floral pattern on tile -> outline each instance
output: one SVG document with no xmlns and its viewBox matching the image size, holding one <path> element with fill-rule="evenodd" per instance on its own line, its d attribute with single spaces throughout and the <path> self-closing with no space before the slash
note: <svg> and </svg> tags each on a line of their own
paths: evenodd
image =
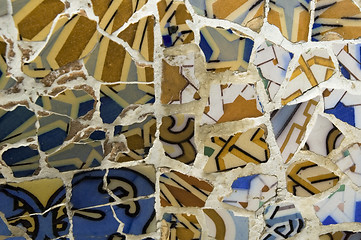
<svg viewBox="0 0 361 240">
<path fill-rule="evenodd" d="M 19 0 L 15 0 L 10 2 L 12 3 L 13 16 L 15 24 L 19 32 L 19 39 L 27 41 L 45 41 L 51 29 L 53 22 L 57 16 L 65 10 L 65 6 L 63 2 L 59 0 L 42 0 L 44 1 L 30 0 L 25 1 Z"/>
<path fill-rule="evenodd" d="M 205 173 L 226 171 L 238 167 L 245 167 L 249 163 L 253 163 L 257 165 L 268 161 L 270 154 L 268 145 L 265 140 L 266 136 L 265 126 L 255 128 L 242 132 L 237 133 L 231 136 L 214 136 L 205 141 L 204 150 L 204 155 L 208 156 L 209 158 L 204 168 Z"/>
<path fill-rule="evenodd" d="M 223 198 L 222 202 L 234 206 L 251 211 L 256 211 L 263 206 L 265 202 L 276 196 L 277 183 L 277 177 L 273 176 L 260 174 L 255 174 L 257 175 L 253 175 L 237 178 L 232 184 L 232 193 L 229 195 Z"/>
<path fill-rule="evenodd" d="M 233 212 L 222 209 L 203 209 L 206 218 L 206 222 L 208 234 L 210 238 L 222 240 L 248 240 L 249 230 L 249 218 L 240 216 L 235 216 Z"/>
<path fill-rule="evenodd" d="M 253 62 L 256 66 L 270 100 L 273 100 L 286 76 L 287 69 L 290 62 L 293 56 L 293 54 L 278 46 L 269 42 L 265 42 L 257 48 L 255 59 Z"/>
<path fill-rule="evenodd" d="M 210 93 L 207 104 L 205 108 L 202 116 L 202 120 L 201 124 L 212 124 L 240 120 L 245 118 L 258 117 L 263 115 L 263 110 L 261 105 L 256 94 L 254 87 L 250 84 L 227 84 L 223 85 L 217 84 L 212 84 L 210 89 Z"/>
<path fill-rule="evenodd" d="M 154 84 L 127 84 L 119 83 L 121 84 L 105 85 L 101 85 L 100 92 L 101 92 L 100 99 L 100 116 L 104 123 L 113 123 L 116 119 L 127 107 L 148 104 L 154 103 L 155 99 L 154 92 Z"/>
<path fill-rule="evenodd" d="M 192 59 L 183 60 L 181 65 L 174 65 L 170 64 L 165 60 L 163 60 L 163 72 L 161 86 L 161 104 L 179 104 L 188 103 L 192 101 L 200 99 L 199 91 L 200 84 L 198 80 L 196 79 L 194 71 L 194 55 L 189 57 Z"/>
<path fill-rule="evenodd" d="M 230 29 L 216 28 L 206 26 L 200 29 L 200 41 L 199 46 L 203 53 L 205 57 L 206 63 L 206 67 L 208 71 L 223 72 L 227 70 L 243 72 L 247 71 L 252 50 L 254 44 L 253 40 L 242 36 L 234 30 Z"/>
<path fill-rule="evenodd" d="M 341 185 L 339 189 L 333 193 L 328 197 L 316 203 L 314 207 L 316 214 L 320 221 L 323 225 L 327 225 L 334 224 L 350 222 L 361 222 L 361 214 L 360 210 L 361 206 L 361 192 L 355 191 L 352 187 L 345 185 Z"/>
<path fill-rule="evenodd" d="M 192 164 L 196 158 L 197 152 L 196 146 L 194 140 L 194 131 L 195 120 L 194 115 L 184 114 L 177 114 L 175 115 L 167 116 L 162 118 L 162 123 L 160 127 L 160 140 L 163 146 L 166 156 L 184 163 L 187 164 Z"/>
<path fill-rule="evenodd" d="M 301 214 L 297 208 L 291 203 L 279 203 L 281 204 L 273 205 L 267 207 L 264 213 L 264 217 L 266 224 L 265 232 L 260 239 L 264 240 L 269 239 L 286 239 L 293 236 L 302 231 L 305 227 L 305 222 Z"/>
<path fill-rule="evenodd" d="M 303 161 L 301 162 L 296 162 L 290 165 L 287 170 L 286 174 L 287 178 L 287 191 L 291 193 L 296 196 L 302 197 L 306 197 L 323 192 L 331 188 L 337 184 L 340 178 L 332 172 L 325 168 L 320 166 L 314 162 L 308 161 Z"/>
<path fill-rule="evenodd" d="M 361 101 L 361 95 L 352 94 L 344 90 L 338 89 L 327 89 L 323 92 L 324 102 L 324 112 L 330 114 L 331 114 L 340 120 L 347 123 L 352 126 L 357 128 L 361 128 L 361 119 L 358 117 L 360 109 Z"/>
<path fill-rule="evenodd" d="M 310 19 L 310 0 L 275 0 L 270 2 L 270 10 L 268 14 L 268 22 L 274 25 L 279 28 L 283 36 L 290 41 L 295 42 L 304 41 L 308 40 L 309 27 Z"/>
<path fill-rule="evenodd" d="M 351 0 L 324 0 L 315 2 L 315 18 L 314 23 L 312 29 L 312 40 L 317 41 L 340 39 L 355 39 L 361 36 L 360 29 L 360 19 L 361 13 L 359 7 Z"/>
<path fill-rule="evenodd" d="M 306 149 L 323 156 L 327 156 L 331 151 L 338 148 L 345 137 L 341 131 L 327 118 L 318 114 L 316 122 L 312 129 L 311 133 L 309 134 L 304 147 Z"/>
<path fill-rule="evenodd" d="M 341 231 L 337 231 L 335 232 L 331 232 L 326 234 L 320 235 L 320 240 L 347 240 L 360 239 L 361 237 L 361 232 L 342 231 Z"/>
<path fill-rule="evenodd" d="M 335 54 L 340 65 L 340 69 L 341 73 L 346 79 L 355 80 L 361 80 L 361 66 L 360 68 L 361 60 L 361 53 L 360 55 L 361 49 L 360 51 L 361 45 L 359 44 L 354 44 L 348 43 L 350 44 L 334 44 L 333 47 L 333 51 Z"/>
<path fill-rule="evenodd" d="M 204 207 L 209 195 L 213 190 L 213 186 L 206 181 L 198 179 L 192 176 L 186 175 L 175 171 L 170 172 L 162 174 L 160 177 L 160 199 L 162 207 L 170 206 L 183 207 Z"/>
<path fill-rule="evenodd" d="M 322 49 L 317 49 L 306 53 L 302 53 L 298 61 L 297 67 L 293 72 L 290 78 L 286 87 L 286 90 L 282 97 L 282 103 L 286 104 L 301 95 L 305 92 L 323 82 L 329 80 L 334 73 L 335 69 L 334 63 L 329 55 L 326 50 Z"/>
<path fill-rule="evenodd" d="M 184 2 L 169 0 L 162 0 L 157 3 L 159 18 L 160 26 L 162 37 L 164 47 L 169 47 L 188 43 L 192 42 L 194 38 L 194 34 L 185 21 L 191 21 L 192 18 L 185 5 Z"/>
<path fill-rule="evenodd" d="M 60 93 L 53 97 L 44 95 L 39 97 L 36 101 L 36 104 L 40 106 L 45 110 L 51 111 L 59 114 L 63 114 L 74 119 L 86 115 L 90 111 L 94 109 L 95 101 L 93 97 L 88 93 L 83 90 L 69 90 L 69 89 Z"/>
<path fill-rule="evenodd" d="M 337 157 L 336 163 L 340 170 L 344 172 L 352 181 L 352 182 L 358 186 L 361 186 L 361 158 L 360 160 L 361 152 L 361 148 L 360 144 L 354 144 L 345 150 L 339 155 Z"/>
<path fill-rule="evenodd" d="M 202 16 L 215 19 L 225 19 L 239 24 L 250 28 L 253 30 L 259 30 L 263 24 L 264 12 L 265 10 L 264 1 L 254 0 L 249 1 L 245 1 L 227 0 L 229 1 L 222 0 L 218 0 L 214 1 L 210 0 L 191 0 L 189 1 L 193 8 L 196 13 Z"/>
<path fill-rule="evenodd" d="M 15 148 L 11 148 L 5 151 L 1 156 L 2 160 L 6 163 L 6 165 L 10 167 L 13 173 L 14 177 L 25 177 L 32 176 L 36 171 L 39 167 L 40 156 L 36 146 L 23 146 Z"/>
<path fill-rule="evenodd" d="M 320 98 L 317 97 L 308 101 L 292 105 L 287 105 L 278 110 L 273 111 L 271 114 L 271 122 L 278 147 L 280 148 L 281 154 L 285 163 L 289 162 L 292 158 L 299 147 L 304 137 L 307 127 Z"/>
<path fill-rule="evenodd" d="M 200 240 L 202 231 L 201 226 L 198 221 L 195 215 L 184 214 L 167 213 L 163 215 L 162 226 L 162 238 L 167 239 L 185 239 Z"/>
<path fill-rule="evenodd" d="M 49 178 L 47 179 L 41 179 L 16 183 L 9 183 L 0 185 L 0 196 L 2 200 L 0 206 L 0 212 L 2 212 L 10 225 L 24 229 L 30 238 L 38 240 L 49 238 L 56 238 L 64 235 L 68 233 L 70 225 L 66 208 L 64 204 L 65 202 L 65 187 L 61 179 L 53 178 L 54 179 Z"/>
</svg>

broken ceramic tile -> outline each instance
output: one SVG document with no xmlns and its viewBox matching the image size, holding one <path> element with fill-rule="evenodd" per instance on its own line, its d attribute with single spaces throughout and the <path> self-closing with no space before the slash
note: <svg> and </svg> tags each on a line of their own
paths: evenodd
<svg viewBox="0 0 361 240">
<path fill-rule="evenodd" d="M 335 54 L 340 65 L 340 70 L 343 76 L 348 79 L 353 80 L 361 80 L 361 66 L 360 68 L 361 62 L 360 64 L 361 60 L 360 50 L 361 44 L 354 44 L 348 43 L 350 44 L 334 44 L 333 47 L 333 51 Z"/>
<path fill-rule="evenodd" d="M 202 16 L 215 19 L 225 19 L 239 24 L 250 28 L 255 31 L 259 31 L 262 26 L 263 22 L 264 15 L 265 10 L 264 1 L 254 0 L 246 1 L 242 2 L 234 0 L 230 1 L 218 0 L 214 1 L 206 0 L 191 0 L 189 1 L 193 8 L 196 13 Z"/>
<path fill-rule="evenodd" d="M 323 225 L 327 225 L 334 224 L 350 222 L 361 222 L 361 192 L 357 192 L 349 186 L 345 185 L 341 185 L 339 189 L 328 197 L 316 203 L 314 207 L 317 216 Z"/>
<path fill-rule="evenodd" d="M 203 113 L 202 118 L 201 124 L 212 124 L 240 120 L 245 118 L 249 118 L 258 117 L 263 115 L 262 107 L 259 101 L 254 88 L 252 84 L 227 84 L 223 85 L 219 84 L 212 84 L 210 89 L 210 93 L 208 101 Z"/>
<path fill-rule="evenodd" d="M 152 82 L 154 77 L 153 74 L 153 69 L 149 66 L 141 66 L 134 61 L 131 56 L 126 50 L 123 46 L 117 43 L 105 36 L 102 36 L 99 41 L 99 42 L 92 52 L 84 60 L 86 68 L 89 74 L 99 81 L 111 83 L 116 82 Z"/>
<path fill-rule="evenodd" d="M 1 156 L 2 160 L 6 163 L 6 165 L 10 167 L 13 173 L 14 177 L 25 177 L 32 176 L 37 169 L 39 168 L 39 164 L 40 156 L 38 150 L 33 148 L 29 146 L 20 146 L 22 147 L 15 148 L 11 148 L 5 151 Z"/>
<path fill-rule="evenodd" d="M 47 159 L 48 165 L 57 169 L 62 172 L 80 169 L 86 169 L 95 167 L 100 166 L 103 159 L 103 149 L 102 145 L 100 141 L 96 141 L 88 143 L 71 143 L 60 150 L 50 155 Z"/>
<path fill-rule="evenodd" d="M 140 123 L 136 123 L 128 126 L 116 126 L 115 129 L 114 135 L 123 134 L 126 138 L 128 150 L 130 151 L 118 153 L 115 161 L 120 162 L 126 162 L 136 160 L 140 160 L 146 158 L 152 146 L 155 139 L 155 134 L 157 129 L 156 126 L 156 120 L 154 116 L 148 116 L 144 121 Z"/>
<path fill-rule="evenodd" d="M 160 177 L 160 198 L 162 207 L 170 206 L 183 207 L 204 207 L 204 206 L 209 195 L 213 190 L 213 186 L 209 183 L 203 180 L 195 178 L 195 177 L 183 174 L 179 172 L 174 171 L 162 174 Z"/>
<path fill-rule="evenodd" d="M 320 83 L 329 80 L 334 73 L 335 69 L 333 62 L 326 49 L 316 49 L 311 51 L 302 53 L 298 61 L 298 64 L 287 83 L 286 90 L 283 94 L 282 99 L 282 104 L 286 104 L 296 98 L 302 95 L 303 93 L 316 86 Z"/>
<path fill-rule="evenodd" d="M 162 143 L 166 156 L 184 163 L 189 164 L 193 163 L 196 157 L 197 153 L 196 146 L 194 140 L 194 128 L 195 120 L 194 115 L 186 114 L 177 114 L 175 115 L 167 116 L 162 118 L 162 124 L 160 127 L 160 140 Z"/>
<path fill-rule="evenodd" d="M 25 106 L 18 105 L 14 110 L 6 110 L 0 109 L 0 146 L 9 143 L 15 143 L 21 140 L 36 135 L 36 129 L 35 124 L 37 119 L 34 113 Z"/>
<path fill-rule="evenodd" d="M 279 203 L 281 204 L 274 205 L 267 207 L 264 213 L 265 223 L 266 221 L 266 227 L 264 235 L 260 239 L 264 240 L 269 239 L 286 239 L 293 236 L 302 231 L 305 226 L 305 222 L 301 214 L 297 208 L 291 203 Z"/>
<path fill-rule="evenodd" d="M 128 43 L 131 48 L 139 52 L 142 57 L 147 61 L 153 61 L 154 47 L 154 30 L 155 20 L 154 16 L 149 16 L 142 18 L 136 23 L 131 24 L 125 29 L 116 36 Z M 114 61 L 114 58 L 111 59 Z"/>
<path fill-rule="evenodd" d="M 65 115 L 74 119 L 81 117 L 85 115 L 90 111 L 94 109 L 95 101 L 93 97 L 84 90 L 73 90 L 67 89 L 54 97 L 48 96 L 41 96 L 36 99 L 36 104 L 42 107 L 46 110 Z"/>
<path fill-rule="evenodd" d="M 277 181 L 277 177 L 268 175 L 257 174 L 238 178 L 231 184 L 232 192 L 229 196 L 224 197 L 222 202 L 234 206 L 251 211 L 257 211 L 266 202 L 272 198 L 276 196 Z"/>
<path fill-rule="evenodd" d="M 214 136 L 204 142 L 204 155 L 208 156 L 209 158 L 204 168 L 205 173 L 219 172 L 232 169 L 238 167 L 245 167 L 249 163 L 253 163 L 257 165 L 268 161 L 270 154 L 268 146 L 265 140 L 266 137 L 265 126 L 255 128 L 242 132 L 237 133 L 231 136 Z"/>
<path fill-rule="evenodd" d="M 360 160 L 361 152 L 361 145 L 359 144 L 354 144 L 345 150 L 339 155 L 336 157 L 338 158 L 336 162 L 337 166 L 347 175 L 349 176 L 353 183 L 357 185 L 357 186 L 361 186 L 361 158 Z"/>
<path fill-rule="evenodd" d="M 182 61 L 181 65 L 173 65 L 169 64 L 166 60 L 163 60 L 163 72 L 161 86 L 161 104 L 181 104 L 190 102 L 194 100 L 199 100 L 200 96 L 198 91 L 200 86 L 199 82 L 196 78 L 194 72 L 194 55 L 193 58 Z"/>
<path fill-rule="evenodd" d="M 354 127 L 361 128 L 361 121 L 358 116 L 361 103 L 361 95 L 357 95 L 351 94 L 344 90 L 338 89 L 327 89 L 323 92 L 324 102 L 324 112 L 333 115 L 340 120 L 349 124 Z"/>
<path fill-rule="evenodd" d="M 252 50 L 254 44 L 253 40 L 243 36 L 240 36 L 236 31 L 231 29 L 215 28 L 206 26 L 200 29 L 200 37 L 201 37 L 199 45 L 204 54 L 206 62 L 206 67 L 208 71 L 223 72 L 227 70 L 243 72 L 247 71 Z"/>
<path fill-rule="evenodd" d="M 235 216 L 232 211 L 228 211 L 223 209 L 203 209 L 204 214 L 205 213 L 208 236 L 212 239 L 226 240 L 248 240 L 249 232 L 249 222 L 248 217 Z"/>
<path fill-rule="evenodd" d="M 329 40 L 340 39 L 355 39 L 361 36 L 360 29 L 360 19 L 361 13 L 359 7 L 351 0 L 323 0 L 321 1 L 316 1 L 315 6 L 315 16 L 314 23 L 312 29 L 312 40 L 315 41 Z"/>
<path fill-rule="evenodd" d="M 99 26 L 108 33 L 112 33 L 124 25 L 134 13 L 143 7 L 147 2 L 147 0 L 131 0 L 123 1 L 101 0 L 91 0 L 93 8 L 94 14 L 99 17 Z"/>
<path fill-rule="evenodd" d="M 38 240 L 48 238 L 53 239 L 67 234 L 70 226 L 65 205 L 59 207 L 55 207 L 56 205 L 65 203 L 65 188 L 61 179 L 52 179 L 41 179 L 16 183 L 9 183 L 4 185 L 0 185 L 0 196 L 2 200 L 0 204 L 0 212 L 2 212 L 10 225 L 24 229 L 30 238 Z"/>
<path fill-rule="evenodd" d="M 151 104 L 155 102 L 154 84 L 126 84 L 120 83 L 122 84 L 105 85 L 101 85 L 100 92 L 101 92 L 100 99 L 100 116 L 104 123 L 113 123 L 117 117 L 121 114 L 123 110 L 132 105 L 138 105 Z"/>
<path fill-rule="evenodd" d="M 23 72 L 27 75 L 39 79 L 44 79 L 52 71 L 60 68 L 64 73 L 68 71 L 76 61 L 85 57 L 94 47 L 97 43 L 100 36 L 96 29 L 96 22 L 87 18 L 86 16 L 80 15 L 75 15 L 69 19 L 69 18 L 65 16 L 60 17 L 46 45 L 35 59 L 32 61 L 23 65 Z M 79 69 L 81 69 L 80 65 Z"/>
<path fill-rule="evenodd" d="M 39 122 L 40 126 L 37 133 L 40 150 L 45 152 L 48 154 L 54 151 L 62 145 L 67 137 L 69 133 L 70 121 L 72 121 L 68 117 L 56 114 L 52 114 L 48 116 L 44 116 L 39 118 Z"/>
<path fill-rule="evenodd" d="M 257 66 L 258 71 L 270 100 L 274 100 L 274 98 L 286 76 L 287 69 L 290 62 L 293 56 L 293 54 L 287 51 L 281 47 L 277 45 L 273 44 L 269 42 L 265 42 L 257 48 L 255 59 L 253 63 Z"/>
<path fill-rule="evenodd" d="M 285 163 L 289 162 L 299 147 L 300 144 L 304 137 L 306 130 L 308 124 L 319 101 L 319 97 L 317 97 L 308 101 L 292 105 L 287 105 L 278 110 L 276 110 L 271 113 L 271 122 L 276 140 L 281 152 L 283 158 Z"/>
<path fill-rule="evenodd" d="M 198 221 L 195 215 L 181 214 L 169 214 L 167 213 L 163 215 L 162 226 L 162 239 L 185 239 L 200 240 L 202 231 L 201 226 Z"/>
<path fill-rule="evenodd" d="M 5 223 L 4 219 L 0 218 L 0 237 L 7 236 L 11 236 L 12 234 L 9 229 L 7 225 L 7 223 Z M 1 5 L 1 1 L 0 3 Z"/>
<path fill-rule="evenodd" d="M 296 196 L 305 197 L 320 193 L 325 191 L 331 188 L 337 184 L 340 178 L 332 172 L 325 168 L 320 166 L 313 162 L 309 161 L 303 161 L 301 162 L 296 162 L 289 166 L 286 173 L 287 179 L 287 190 L 291 193 Z"/>
<path fill-rule="evenodd" d="M 270 8 L 267 19 L 269 23 L 274 25 L 279 28 L 283 36 L 289 40 L 293 42 L 306 41 L 308 40 L 309 27 L 310 21 L 310 0 L 275 0 L 270 2 Z"/>
<path fill-rule="evenodd" d="M 8 67 L 6 63 L 6 49 L 7 45 L 0 36 L 0 90 L 7 90 L 14 86 L 17 82 L 16 80 L 9 76 L 8 75 L 7 73 Z M 0 6 L 1 4 L 1 0 L 0 1 Z"/>
<path fill-rule="evenodd" d="M 336 231 L 338 232 L 331 232 L 326 234 L 320 235 L 320 240 L 352 240 L 361 239 L 361 232 L 342 231 Z"/>
<path fill-rule="evenodd" d="M 345 137 L 342 133 L 331 121 L 324 117 L 318 114 L 317 120 L 310 133 L 305 144 L 304 148 L 313 152 L 319 154 L 323 156 L 327 156 L 331 151 L 339 147 L 341 143 Z"/>
<path fill-rule="evenodd" d="M 27 41 L 44 41 L 47 37 L 51 29 L 54 20 L 58 15 L 64 11 L 65 7 L 63 2 L 59 0 L 46 0 L 42 1 L 32 0 L 25 1 L 19 0 L 14 0 L 10 2 L 12 3 L 13 15 L 14 21 L 19 33 L 19 39 Z"/>
<path fill-rule="evenodd" d="M 160 0 L 157 5 L 160 20 L 160 27 L 164 46 L 169 47 L 188 43 L 192 42 L 194 38 L 194 34 L 185 21 L 190 20 L 191 22 L 192 18 L 185 5 L 184 2 L 169 0 Z"/>
</svg>

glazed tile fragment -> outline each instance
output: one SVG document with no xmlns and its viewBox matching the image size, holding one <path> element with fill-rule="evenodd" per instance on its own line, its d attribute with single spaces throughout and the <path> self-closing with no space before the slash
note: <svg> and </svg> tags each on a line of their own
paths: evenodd
<svg viewBox="0 0 361 240">
<path fill-rule="evenodd" d="M 257 211 L 266 202 L 275 196 L 276 196 L 277 181 L 277 177 L 273 176 L 260 174 L 255 174 L 257 175 L 253 175 L 237 178 L 232 184 L 232 193 L 226 197 L 224 197 L 222 202 L 234 206 L 251 211 Z"/>
<path fill-rule="evenodd" d="M 148 116 L 145 120 L 140 123 L 136 123 L 128 126 L 116 126 L 114 135 L 123 134 L 126 138 L 128 150 L 130 151 L 118 153 L 116 160 L 118 162 L 126 162 L 136 160 L 140 160 L 146 158 L 152 146 L 155 139 L 156 127 L 156 120 L 154 116 Z"/>
<path fill-rule="evenodd" d="M 55 114 L 50 115 L 39 118 L 39 122 L 40 126 L 37 133 L 40 150 L 45 152 L 50 153 L 54 151 L 62 145 L 67 137 L 69 133 L 70 123 L 70 118 L 61 115 Z"/>
<path fill-rule="evenodd" d="M 308 40 L 309 27 L 310 19 L 310 0 L 275 0 L 270 2 L 270 9 L 268 15 L 268 22 L 273 25 L 279 28 L 283 36 L 289 40 L 293 42 L 306 41 Z"/>
<path fill-rule="evenodd" d="M 100 141 L 96 141 L 88 143 L 71 143 L 60 150 L 50 155 L 47 159 L 48 165 L 57 169 L 62 172 L 80 169 L 86 169 L 94 167 L 100 166 L 103 159 L 103 149 L 102 145 Z"/>
<path fill-rule="evenodd" d="M 7 90 L 9 89 L 15 85 L 17 81 L 11 77 L 7 75 L 8 65 L 7 67 L 6 60 L 6 51 L 7 45 L 4 41 L 2 37 L 0 35 L 0 90 Z M 1 2 L 0 4 L 1 6 Z"/>
<path fill-rule="evenodd" d="M 162 236 L 165 239 L 176 239 L 185 240 L 189 239 L 196 240 L 200 240 L 202 231 L 201 226 L 198 221 L 195 215 L 181 214 L 168 214 L 168 213 L 163 215 L 162 226 Z"/>
<path fill-rule="evenodd" d="M 341 185 L 339 189 L 328 197 L 316 203 L 314 207 L 317 216 L 323 225 L 327 225 L 334 224 L 350 222 L 361 222 L 361 193 L 355 191 L 352 187 L 345 185 Z"/>
<path fill-rule="evenodd" d="M 195 178 L 195 177 L 183 174 L 179 172 L 174 171 L 162 174 L 160 177 L 160 198 L 162 207 L 170 206 L 183 207 L 204 207 L 204 206 L 209 195 L 213 190 L 213 186 L 209 183 L 203 180 Z"/>
<path fill-rule="evenodd" d="M 0 236 L 11 236 L 12 234 L 8 228 L 8 227 L 5 222 L 1 217 L 0 219 Z"/>
<path fill-rule="evenodd" d="M 327 156 L 331 151 L 338 148 L 345 137 L 341 131 L 327 118 L 326 118 L 318 114 L 317 120 L 310 133 L 305 144 L 305 149 L 306 149 L 323 156 Z"/>
<path fill-rule="evenodd" d="M 154 84 L 128 84 L 118 83 L 120 84 L 106 85 L 101 85 L 100 92 L 101 92 L 100 99 L 100 116 L 104 123 L 113 123 L 117 117 L 121 114 L 124 109 L 132 105 L 142 105 L 150 103 L 154 103 L 155 99 L 154 92 Z"/>
<path fill-rule="evenodd" d="M 360 115 L 359 111 L 361 103 L 361 95 L 357 95 L 349 93 L 347 91 L 339 89 L 327 89 L 323 92 L 324 102 L 324 112 L 333 115 L 340 120 L 347 123 L 352 126 L 359 128 L 361 128 L 361 120 L 359 116 Z"/>
<path fill-rule="evenodd" d="M 53 22 L 57 16 L 59 14 L 63 12 L 65 8 L 65 6 L 63 2 L 59 0 L 42 0 L 44 1 L 30 0 L 25 1 L 19 0 L 14 0 L 12 1 L 13 16 L 15 24 L 19 32 L 19 39 L 29 41 L 44 41 L 47 37 L 51 29 Z"/>
<path fill-rule="evenodd" d="M 25 106 L 18 105 L 15 109 L 11 110 L 6 110 L 0 109 L 0 145 L 3 145 L 7 143 L 15 143 L 21 140 L 36 135 L 36 129 L 35 124 L 37 119 L 34 113 Z"/>
<path fill-rule="evenodd" d="M 201 124 L 212 124 L 240 120 L 246 118 L 258 117 L 263 115 L 262 107 L 259 101 L 254 88 L 252 84 L 226 84 L 222 85 L 218 84 L 212 84 L 210 89 L 210 93 L 208 101 L 203 113 L 202 118 Z"/>
<path fill-rule="evenodd" d="M 354 144 L 340 154 L 336 162 L 337 166 L 347 175 L 349 176 L 353 183 L 357 185 L 357 186 L 361 186 L 361 158 L 360 160 L 361 153 L 360 144 Z"/>
<path fill-rule="evenodd" d="M 245 167 L 249 163 L 253 163 L 257 165 L 268 161 L 270 154 L 268 145 L 265 140 L 266 137 L 266 133 L 263 127 L 258 127 L 242 132 L 237 133 L 231 136 L 214 136 L 205 141 L 204 150 L 204 155 L 208 156 L 209 158 L 203 170 L 208 173 L 215 172 L 219 172 L 232 169 L 238 167 Z"/>
<path fill-rule="evenodd" d="M 289 166 L 286 173 L 287 177 L 287 191 L 291 193 L 296 196 L 305 197 L 320 193 L 325 191 L 331 188 L 337 184 L 339 180 L 339 177 L 327 169 L 316 164 L 316 163 L 309 161 L 303 161 L 301 162 L 296 162 Z"/>
<path fill-rule="evenodd" d="M 317 41 L 339 39 L 355 39 L 361 36 L 360 29 L 360 21 L 361 13 L 359 7 L 351 0 L 320 0 L 316 1 L 315 12 L 315 18 L 312 30 L 312 40 Z"/>
<path fill-rule="evenodd" d="M 208 235 L 211 239 L 224 240 L 248 240 L 249 230 L 249 221 L 247 217 L 235 216 L 232 211 L 228 211 L 223 209 L 203 209 L 204 214 L 205 212 Z"/>
<path fill-rule="evenodd" d="M 162 118 L 162 123 L 160 127 L 160 140 L 162 143 L 166 156 L 184 163 L 189 164 L 193 163 L 196 157 L 197 151 L 196 146 L 194 140 L 194 128 L 195 120 L 194 115 L 186 114 L 178 114 L 167 116 Z"/>
<path fill-rule="evenodd" d="M 360 49 L 361 45 L 359 44 L 354 44 L 348 43 L 350 44 L 334 44 L 333 47 L 333 51 L 335 54 L 340 65 L 340 70 L 343 76 L 348 79 L 353 80 L 361 80 L 361 58 Z"/>
<path fill-rule="evenodd" d="M 5 151 L 1 156 L 2 160 L 6 163 L 6 165 L 10 167 L 13 173 L 14 177 L 25 177 L 32 176 L 39 166 L 39 162 L 40 158 L 38 150 L 33 148 L 29 146 L 20 146 L 22 147 L 15 148 L 11 148 Z"/>
<path fill-rule="evenodd" d="M 73 17 L 69 18 L 65 16 L 60 17 L 56 24 L 54 29 L 46 45 L 39 54 L 33 61 L 24 64 L 23 68 L 23 72 L 29 76 L 38 79 L 42 79 L 48 75 L 52 71 L 61 68 L 65 68 L 76 61 L 85 57 L 94 47 L 97 42 L 100 35 L 96 30 L 96 22 L 87 18 L 86 16 L 80 15 L 74 15 Z"/>
<path fill-rule="evenodd" d="M 302 231 L 305 226 L 305 222 L 302 216 L 297 208 L 291 203 L 279 203 L 281 204 L 273 205 L 267 207 L 264 213 L 265 223 L 266 221 L 266 227 L 264 235 L 260 238 L 263 240 L 270 239 L 286 239 L 293 236 Z"/>
<path fill-rule="evenodd" d="M 160 0 L 157 5 L 160 20 L 160 26 L 162 37 L 164 47 L 169 47 L 178 45 L 185 44 L 192 42 L 194 38 L 194 34 L 185 21 L 189 20 L 193 20 L 184 3 L 179 1 L 179 2 L 171 0 Z"/>
<path fill-rule="evenodd" d="M 326 234 L 320 235 L 320 240 L 353 240 L 360 239 L 361 237 L 361 232 L 342 231 L 341 231 L 336 231 L 338 232 L 331 232 Z"/>
<path fill-rule="evenodd" d="M 193 8 L 196 13 L 202 16 L 215 19 L 225 19 L 239 24 L 243 26 L 249 27 L 253 30 L 259 30 L 263 24 L 264 12 L 264 1 L 255 0 L 247 1 L 236 1 L 234 0 L 230 1 L 218 0 L 214 1 L 210 0 L 191 0 L 189 1 Z"/>
<path fill-rule="evenodd" d="M 194 54 L 193 58 L 184 60 L 181 65 L 174 65 L 170 64 L 165 60 L 163 60 L 163 72 L 161 86 L 161 104 L 181 104 L 190 102 L 194 100 L 199 100 L 200 96 L 198 91 L 200 86 L 199 82 L 196 78 L 194 72 Z"/>
<path fill-rule="evenodd" d="M 308 124 L 319 101 L 319 97 L 317 97 L 308 101 L 292 105 L 287 105 L 278 110 L 271 112 L 271 122 L 276 140 L 281 152 L 283 158 L 285 163 L 289 162 L 299 147 L 304 137 Z"/>
<path fill-rule="evenodd" d="M 303 94 L 303 93 L 316 86 L 320 83 L 328 80 L 333 75 L 335 71 L 335 67 L 333 62 L 331 58 L 325 49 L 317 49 L 308 52 L 302 53 L 298 61 L 298 64 L 296 68 L 293 72 L 286 87 L 286 90 L 282 97 L 282 103 L 286 104 L 292 100 Z"/>
<path fill-rule="evenodd" d="M 91 0 L 94 12 L 95 15 L 99 17 L 99 26 L 108 33 L 112 33 L 124 25 L 134 13 L 143 7 L 147 2 L 147 0 L 129 0 L 123 1 L 101 0 Z"/>
<path fill-rule="evenodd" d="M 273 44 L 269 42 L 265 42 L 260 46 L 259 46 L 256 52 L 256 56 L 253 64 L 255 64 L 257 68 L 270 100 L 273 100 L 286 76 L 287 69 L 290 61 L 294 55 L 281 47 L 277 45 Z"/>
<path fill-rule="evenodd" d="M 200 41 L 199 45 L 204 54 L 206 62 L 206 67 L 208 71 L 223 72 L 227 70 L 243 72 L 247 71 L 252 50 L 254 44 L 253 40 L 242 36 L 235 31 L 231 29 L 215 28 L 206 26 L 200 29 Z"/>
<path fill-rule="evenodd" d="M 31 239 L 39 240 L 49 238 L 53 239 L 67 234 L 70 226 L 65 205 L 65 188 L 61 179 L 52 179 L 41 179 L 16 183 L 11 183 L 0 185 L 0 196 L 2 200 L 0 204 L 0 212 L 2 212 L 10 225 L 24 229 Z M 47 210 L 47 213 L 42 213 Z M 58 205 L 60 207 L 54 207 Z"/>
<path fill-rule="evenodd" d="M 63 114 L 74 119 L 81 117 L 85 115 L 90 111 L 94 109 L 95 101 L 93 97 L 89 94 L 83 90 L 75 90 L 67 89 L 54 97 L 50 96 L 46 96 L 46 95 L 38 97 L 36 101 L 36 104 L 42 107 L 46 110 L 54 112 L 59 114 Z"/>
</svg>

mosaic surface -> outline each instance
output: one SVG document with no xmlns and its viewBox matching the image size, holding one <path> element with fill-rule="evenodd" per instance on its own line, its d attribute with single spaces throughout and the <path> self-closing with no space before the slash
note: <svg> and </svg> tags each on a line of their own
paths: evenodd
<svg viewBox="0 0 361 240">
<path fill-rule="evenodd" d="M 257 240 L 286 239 L 357 240 L 361 238 L 361 21 L 361 0 L 49 0 L 0 0 L 0 239 L 73 240 L 103 239 L 108 240 Z"/>
</svg>

